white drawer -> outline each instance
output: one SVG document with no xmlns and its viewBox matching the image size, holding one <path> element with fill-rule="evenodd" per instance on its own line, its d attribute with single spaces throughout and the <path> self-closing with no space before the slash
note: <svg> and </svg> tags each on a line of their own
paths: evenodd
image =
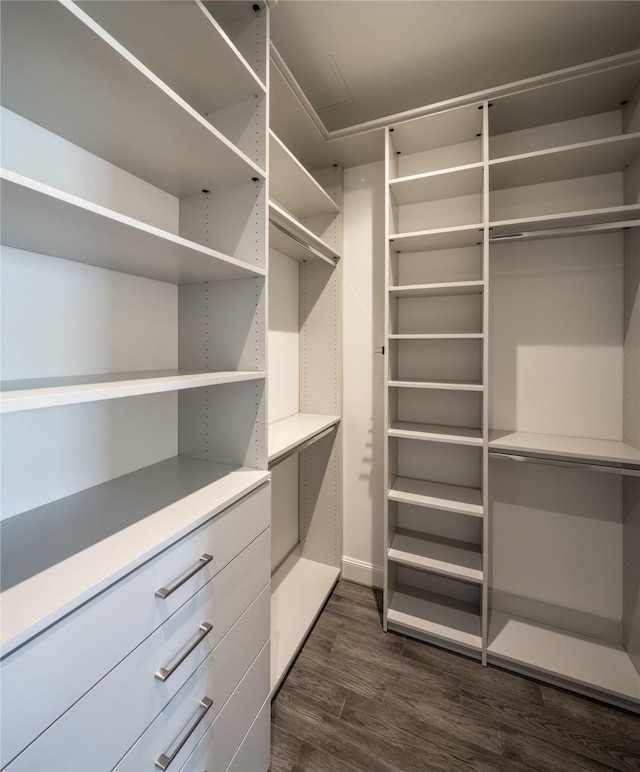
<svg viewBox="0 0 640 772">
<path fill-rule="evenodd" d="M 263 660 L 265 653 L 264 649 L 236 690 L 181 769 L 181 772 L 224 772 L 229 769 L 238 772 L 267 772 L 270 758 L 270 702 L 267 697 L 257 716 L 249 711 L 248 704 L 255 707 L 264 682 L 269 680 L 269 663 Z"/>
<path fill-rule="evenodd" d="M 265 606 L 259 619 L 247 619 L 248 611 L 170 702 L 115 769 L 119 772 L 157 772 L 156 762 L 163 756 L 174 757 L 168 767 L 173 772 L 181 767 L 234 690 L 239 694 L 233 714 L 238 721 L 246 721 L 244 730 L 229 756 L 229 762 L 257 712 L 269 693 L 269 665 L 268 624 L 270 592 L 268 587 L 258 601 Z M 259 653 L 259 664 L 253 665 L 244 679 L 245 673 Z M 201 702 L 206 699 L 212 700 L 206 712 Z M 241 681 L 241 691 L 235 690 Z"/>
<path fill-rule="evenodd" d="M 149 637 L 11 763 L 7 770 L 41 770 L 67 772 L 112 769 L 211 651 L 218 660 L 216 645 L 240 618 L 232 637 L 251 635 L 260 645 L 269 636 L 269 566 L 268 553 L 269 533 L 265 531 L 230 563 L 204 588 Z M 156 671 L 185 651 L 200 638 L 201 642 L 164 683 L 154 677 Z M 212 624 L 211 632 L 203 638 L 197 627 L 205 620 Z M 265 598 L 251 605 L 261 591 Z"/>
<path fill-rule="evenodd" d="M 270 739 L 271 717 L 271 702 L 268 698 L 264 704 L 228 768 L 226 772 L 267 772 L 270 764 Z M 209 765 L 205 772 L 213 771 L 216 767 Z M 198 769 L 205 769 L 203 765 L 198 765 Z"/>
<path fill-rule="evenodd" d="M 2 742 L 0 766 L 4 766 L 165 621 L 259 534 L 268 527 L 270 516 L 270 492 L 267 484 L 236 503 L 73 613 L 4 659 L 1 666 L 2 690 Z M 156 589 L 170 585 L 196 566 L 203 553 L 213 554 L 213 559 L 165 599 L 154 596 Z"/>
</svg>

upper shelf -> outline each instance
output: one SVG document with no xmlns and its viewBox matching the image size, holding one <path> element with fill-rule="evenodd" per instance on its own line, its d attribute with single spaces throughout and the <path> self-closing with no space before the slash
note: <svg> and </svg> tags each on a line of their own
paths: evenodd
<svg viewBox="0 0 640 772">
<path fill-rule="evenodd" d="M 623 170 L 640 152 L 640 131 L 632 134 L 580 143 L 563 147 L 522 154 L 491 161 L 489 175 L 491 190 L 532 185 L 541 183 L 609 173 Z"/>
<path fill-rule="evenodd" d="M 271 464 L 308 444 L 310 440 L 319 439 L 325 432 L 338 424 L 340 420 L 339 416 L 299 413 L 280 420 L 269 425 L 268 430 L 268 459 Z"/>
<path fill-rule="evenodd" d="M 290 215 L 272 200 L 269 204 L 269 215 L 270 223 L 269 246 L 297 260 L 303 261 L 313 259 L 319 259 L 335 267 L 335 260 L 340 259 L 340 254 L 327 243 Z"/>
<path fill-rule="evenodd" d="M 492 430 L 489 439 L 489 450 L 507 452 L 528 456 L 532 458 L 553 459 L 589 464 L 594 463 L 640 469 L 640 449 L 636 449 L 622 441 L 602 440 L 596 439 L 500 430 Z"/>
<path fill-rule="evenodd" d="M 189 0 L 176 3 L 163 0 L 146 0 L 140 3 L 123 0 L 80 0 L 77 4 L 103 28 L 203 116 L 265 93 L 266 88 L 222 28 L 200 3 Z M 224 73 L 224 77 L 217 77 L 217 73 Z"/>
<path fill-rule="evenodd" d="M 3 105 L 31 121 L 177 197 L 186 197 L 207 189 L 212 190 L 264 177 L 264 171 L 240 151 L 193 108 L 117 42 L 81 9 L 70 2 L 2 2 L 2 49 L 3 61 L 1 87 Z"/>
<path fill-rule="evenodd" d="M 269 95 L 270 103 L 270 125 L 275 133 L 307 169 L 316 170 L 326 168 L 336 163 L 337 159 L 318 127 L 293 91 L 280 69 L 284 65 L 277 53 L 271 50 Z"/>
<path fill-rule="evenodd" d="M 482 131 L 482 112 L 479 105 L 471 105 L 442 112 L 396 124 L 389 129 L 395 149 L 404 155 L 464 143 L 476 139 L 477 134 Z"/>
<path fill-rule="evenodd" d="M 390 180 L 390 190 L 396 202 L 401 205 L 479 194 L 482 192 L 482 184 L 483 164 L 479 163 L 451 169 L 409 176 Z"/>
<path fill-rule="evenodd" d="M 274 133 L 270 132 L 270 154 L 269 167 L 270 197 L 287 210 L 300 219 L 323 214 L 338 213 L 340 209 L 336 203 L 300 163 Z"/>
<path fill-rule="evenodd" d="M 392 234 L 390 238 L 390 249 L 394 252 L 415 252 L 461 248 L 482 244 L 483 238 L 483 227 L 482 223 L 468 225 L 421 231 Z"/>
<path fill-rule="evenodd" d="M 20 645 L 188 533 L 268 480 L 268 472 L 242 469 L 182 456 L 177 456 L 2 521 L 2 602 L 3 606 L 2 655 Z"/>
<path fill-rule="evenodd" d="M 402 285 L 390 286 L 388 290 L 391 297 L 408 298 L 447 296 L 455 296 L 471 294 L 481 294 L 484 290 L 484 281 L 480 280 L 472 280 L 468 281 L 444 282 L 437 283 Z"/>
<path fill-rule="evenodd" d="M 495 220 L 490 223 L 490 239 L 496 241 L 512 238 L 539 238 L 568 235 L 576 235 L 577 229 L 581 229 L 604 225 L 614 229 L 625 227 L 632 227 L 638 224 L 636 220 L 640 217 L 640 203 L 621 206 L 537 216 L 506 220 Z M 550 229 L 555 229 L 555 233 L 551 233 Z"/>
<path fill-rule="evenodd" d="M 94 375 L 7 381 L 1 382 L 0 413 L 6 413 L 119 398 L 218 385 L 228 383 L 265 378 L 266 373 L 262 371 L 203 371 L 170 370 L 164 371 L 117 373 Z"/>
<path fill-rule="evenodd" d="M 640 79 L 640 61 L 592 73 L 587 76 L 568 78 L 553 84 L 521 91 L 508 96 L 495 98 L 489 111 L 489 128 L 492 136 L 513 132 L 532 127 L 550 124 L 619 109 L 622 102 L 631 97 Z"/>
<path fill-rule="evenodd" d="M 177 284 L 264 276 L 264 270 L 134 219 L 8 171 L 1 171 L 2 243 L 7 246 Z"/>
</svg>

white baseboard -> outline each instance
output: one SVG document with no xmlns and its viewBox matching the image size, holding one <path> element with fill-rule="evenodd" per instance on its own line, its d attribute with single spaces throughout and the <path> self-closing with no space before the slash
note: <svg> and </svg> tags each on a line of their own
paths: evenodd
<svg viewBox="0 0 640 772">
<path fill-rule="evenodd" d="M 383 587 L 383 581 L 384 575 L 383 568 L 367 562 L 343 556 L 342 561 L 342 579 L 366 586 L 373 587 L 380 589 Z"/>
</svg>

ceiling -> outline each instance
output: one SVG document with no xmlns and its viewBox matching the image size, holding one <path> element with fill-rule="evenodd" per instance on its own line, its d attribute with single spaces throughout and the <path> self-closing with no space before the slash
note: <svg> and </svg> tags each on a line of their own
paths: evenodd
<svg viewBox="0 0 640 772">
<path fill-rule="evenodd" d="M 272 40 L 329 132 L 425 105 L 631 50 L 640 47 L 640 0 L 280 0 L 271 13 Z"/>
</svg>

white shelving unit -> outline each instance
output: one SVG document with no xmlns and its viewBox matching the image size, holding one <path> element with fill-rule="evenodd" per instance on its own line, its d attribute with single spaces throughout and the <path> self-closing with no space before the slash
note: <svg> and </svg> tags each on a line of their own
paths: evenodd
<svg viewBox="0 0 640 772">
<path fill-rule="evenodd" d="M 277 55 L 272 61 L 272 81 L 277 85 L 270 98 L 274 125 L 297 143 L 313 173 L 303 165 L 272 130 L 270 137 L 270 181 L 269 380 L 269 462 L 273 477 L 272 616 L 271 689 L 275 694 L 340 575 L 341 561 L 341 328 L 341 169 L 327 162 L 327 145 L 319 144 L 314 123 L 294 96 L 279 67 Z M 311 143 L 306 152 L 292 128 L 291 121 Z"/>
<path fill-rule="evenodd" d="M 75 701 L 105 687 L 114 667 L 144 640 L 132 638 L 110 661 L 110 648 L 129 635 L 126 625 L 104 620 L 111 634 L 94 649 L 82 643 L 115 592 L 126 617 L 141 575 L 210 527 L 216 529 L 230 507 L 246 512 L 252 526 L 243 534 L 226 533 L 218 554 L 229 563 L 254 539 L 251 577 L 239 594 L 229 593 L 229 629 L 268 585 L 268 544 L 266 360 L 267 110 L 266 69 L 268 14 L 265 4 L 236 3 L 233 14 L 218 21 L 216 3 L 34 2 L 2 2 L 2 341 L 2 608 L 3 733 L 12 738 L 3 747 L 1 765 L 23 769 L 68 726 L 67 711 Z M 32 662 L 27 675 L 48 664 L 47 656 L 57 660 L 63 682 L 26 718 L 13 683 L 24 662 Z M 164 707 L 159 703 L 155 713 L 127 726 L 127 747 L 107 746 L 104 765 L 113 768 Z M 152 612 L 139 608 L 148 636 L 190 597 L 185 588 L 180 602 Z M 269 693 L 257 687 L 244 704 L 250 727 Z M 67 629 L 81 631 L 58 657 L 54 650 Z M 81 731 L 76 724 L 67 746 L 71 758 Z M 268 641 L 268 629 L 254 629 L 255 640 Z M 20 695 L 33 687 L 18 680 Z M 20 715 L 20 734 L 9 726 Z M 209 76 L 224 67 L 224 80 Z M 240 29 L 252 30 L 250 45 Z M 169 569 L 187 574 L 184 564 Z"/>
<path fill-rule="evenodd" d="M 640 619 L 635 601 L 640 583 L 636 538 L 640 514 L 640 372 L 638 368 L 640 280 L 640 59 L 627 58 L 544 78 L 539 86 L 505 88 L 495 97 L 391 125 L 387 130 L 387 336 L 388 361 L 385 616 L 387 627 L 640 711 Z"/>
</svg>

